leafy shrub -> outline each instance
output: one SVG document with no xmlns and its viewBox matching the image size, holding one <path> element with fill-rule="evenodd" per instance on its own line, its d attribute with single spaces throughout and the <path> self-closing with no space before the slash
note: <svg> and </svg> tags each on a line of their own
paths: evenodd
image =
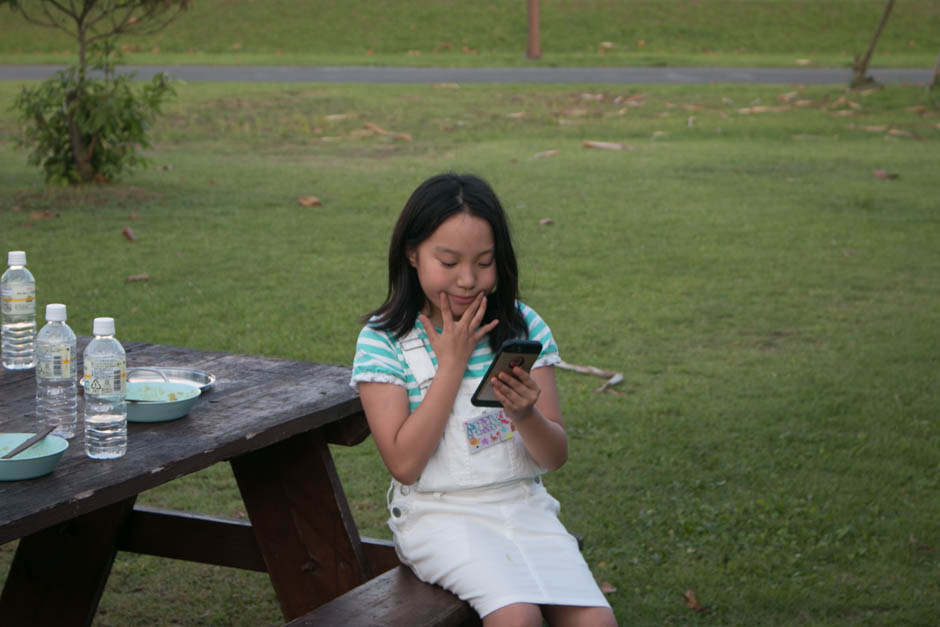
<svg viewBox="0 0 940 627">
<path fill-rule="evenodd" d="M 112 181 L 125 171 L 148 163 L 139 150 L 149 148 L 147 131 L 166 99 L 176 95 L 167 75 L 162 73 L 135 89 L 133 75 L 116 73 L 116 63 L 111 46 L 104 44 L 91 49 L 90 60 L 93 76 L 89 76 L 80 66 L 72 66 L 34 87 L 24 87 L 13 105 L 20 112 L 21 134 L 17 141 L 18 146 L 32 149 L 28 162 L 42 168 L 47 182 L 63 184 Z"/>
</svg>

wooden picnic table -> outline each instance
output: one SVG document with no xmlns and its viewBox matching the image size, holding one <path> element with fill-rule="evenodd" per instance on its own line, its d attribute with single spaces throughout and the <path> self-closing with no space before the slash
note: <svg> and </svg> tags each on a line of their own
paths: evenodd
<svg viewBox="0 0 940 627">
<path fill-rule="evenodd" d="M 0 599 L 0 625 L 90 625 L 117 551 L 122 550 L 268 572 L 286 620 L 296 618 L 398 564 L 387 543 L 359 538 L 327 443 L 354 445 L 368 437 L 368 429 L 357 393 L 348 385 L 350 370 L 345 367 L 125 341 L 128 368 L 150 366 L 194 368 L 214 374 L 218 378 L 185 418 L 169 422 L 129 424 L 127 455 L 116 460 L 100 461 L 85 457 L 82 434 L 76 435 L 53 474 L 30 480 L 0 483 L 0 545 L 20 538 Z M 135 506 L 138 494 L 223 461 L 230 461 L 249 521 Z M 0 431 L 35 431 L 35 371 L 0 371 Z M 89 339 L 79 338 L 79 355 Z"/>
</svg>

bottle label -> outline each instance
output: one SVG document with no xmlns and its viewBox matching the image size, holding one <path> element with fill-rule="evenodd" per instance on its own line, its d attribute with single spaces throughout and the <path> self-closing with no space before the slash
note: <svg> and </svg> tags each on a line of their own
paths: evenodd
<svg viewBox="0 0 940 627">
<path fill-rule="evenodd" d="M 84 363 L 84 385 L 85 393 L 97 396 L 104 396 L 126 393 L 126 360 L 104 358 L 106 359 L 86 359 Z"/>
<path fill-rule="evenodd" d="M 72 347 L 68 345 L 44 346 L 37 352 L 36 375 L 38 379 L 51 380 L 66 380 L 72 378 L 74 374 L 73 355 Z"/>
<path fill-rule="evenodd" d="M 36 307 L 35 296 L 35 284 L 29 283 L 13 283 L 5 286 L 0 293 L 0 299 L 2 299 L 2 314 L 11 315 L 35 314 Z"/>
</svg>

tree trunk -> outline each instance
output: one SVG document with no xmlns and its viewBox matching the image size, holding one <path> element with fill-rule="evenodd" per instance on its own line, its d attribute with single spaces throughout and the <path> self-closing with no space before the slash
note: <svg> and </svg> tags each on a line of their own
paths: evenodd
<svg viewBox="0 0 940 627">
<path fill-rule="evenodd" d="M 76 20 L 76 37 L 79 50 L 78 69 L 79 67 L 79 82 L 81 85 L 85 81 L 87 65 L 87 52 L 86 29 L 82 21 Z"/>
<path fill-rule="evenodd" d="M 527 58 L 532 59 L 537 59 L 541 58 L 541 53 L 539 29 L 539 0 L 527 0 L 528 26 Z"/>
<path fill-rule="evenodd" d="M 888 18 L 894 4 L 894 0 L 888 0 L 879 23 L 865 55 L 861 60 L 856 55 L 853 71 L 853 77 L 851 83 L 851 87 L 855 88 L 866 84 L 870 84 L 874 82 L 870 77 L 866 76 L 870 60 L 872 56 L 878 40 Z"/>
<path fill-rule="evenodd" d="M 932 82 L 930 84 L 929 89 L 931 90 L 935 88 L 940 87 L 940 52 L 938 52 L 937 60 L 935 65 Z"/>
<path fill-rule="evenodd" d="M 86 143 L 81 129 L 78 125 L 71 110 L 71 102 L 77 99 L 81 99 L 84 90 L 87 70 L 87 53 L 86 30 L 82 22 L 77 19 L 77 38 L 79 47 L 78 82 L 76 89 L 68 94 L 65 106 L 65 113 L 68 123 L 69 137 L 75 166 L 82 183 L 91 182 L 96 174 L 90 158 L 90 151 Z"/>
<path fill-rule="evenodd" d="M 70 143 L 75 164 L 77 170 L 82 183 L 91 182 L 94 178 L 95 172 L 91 162 L 91 149 L 86 143 L 85 139 L 81 130 L 75 121 L 67 103 L 65 114 L 67 118 Z"/>
</svg>

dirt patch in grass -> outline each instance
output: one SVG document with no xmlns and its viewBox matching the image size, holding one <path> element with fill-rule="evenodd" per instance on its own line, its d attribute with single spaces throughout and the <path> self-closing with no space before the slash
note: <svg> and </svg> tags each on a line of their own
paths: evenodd
<svg viewBox="0 0 940 627">
<path fill-rule="evenodd" d="M 134 186 L 114 185 L 93 185 L 78 187 L 47 187 L 14 191 L 11 198 L 1 200 L 0 211 L 31 213 L 52 211 L 59 212 L 87 207 L 98 208 L 135 208 L 146 203 L 151 203 L 160 198 L 160 194 L 152 190 Z"/>
</svg>

